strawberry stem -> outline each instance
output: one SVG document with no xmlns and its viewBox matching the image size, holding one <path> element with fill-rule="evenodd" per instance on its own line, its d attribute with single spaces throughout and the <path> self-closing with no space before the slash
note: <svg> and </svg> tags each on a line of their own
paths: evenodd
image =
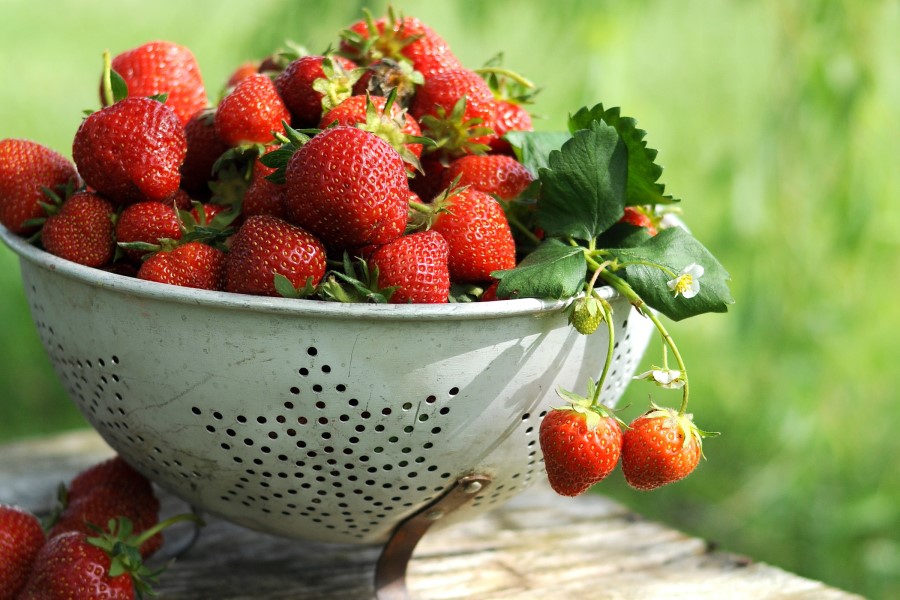
<svg viewBox="0 0 900 600">
<path fill-rule="evenodd" d="M 108 106 L 115 103 L 114 93 L 112 87 L 112 82 L 111 73 L 112 69 L 111 62 L 111 55 L 109 50 L 104 50 L 102 57 L 103 57 L 103 74 L 102 89 L 104 104 Z"/>
<path fill-rule="evenodd" d="M 525 88 L 531 89 L 535 88 L 535 84 L 521 75 L 508 69 L 500 67 L 484 67 L 473 70 L 480 75 L 489 74 L 498 75 L 509 78 Z"/>
<path fill-rule="evenodd" d="M 607 354 L 602 372 L 596 385 L 592 399 L 592 406 L 597 406 L 601 404 L 600 399 L 601 391 L 611 365 L 615 347 L 615 328 L 612 319 L 612 309 L 608 302 L 593 291 L 591 291 L 598 299 L 603 310 L 603 320 L 607 323 L 608 337 L 608 345 Z M 599 268 L 592 279 L 591 287 L 600 272 Z"/>
<path fill-rule="evenodd" d="M 645 304 L 643 300 L 625 280 L 605 269 L 599 274 L 603 279 L 626 298 L 645 316 L 650 319 L 660 334 L 666 346 L 671 350 L 680 370 L 684 384 L 682 390 L 682 400 L 678 414 L 683 417 L 686 413 L 689 395 L 689 382 L 686 367 L 674 340 L 656 314 L 651 310 L 646 310 L 642 308 Z"/>
</svg>

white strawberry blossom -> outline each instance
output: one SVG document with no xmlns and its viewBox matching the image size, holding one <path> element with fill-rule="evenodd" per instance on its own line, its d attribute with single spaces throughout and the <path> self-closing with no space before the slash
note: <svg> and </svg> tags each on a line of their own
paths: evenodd
<svg viewBox="0 0 900 600">
<path fill-rule="evenodd" d="M 653 368 L 632 378 L 636 380 L 645 380 L 653 382 L 658 386 L 667 389 L 678 389 L 683 387 L 685 383 L 681 371 L 662 368 Z"/>
<path fill-rule="evenodd" d="M 668 281 L 667 285 L 670 290 L 673 291 L 676 298 L 681 295 L 686 299 L 690 299 L 698 294 L 700 290 L 700 284 L 699 279 L 704 273 L 704 268 L 700 265 L 693 262 L 682 269 L 678 276 Z"/>
</svg>

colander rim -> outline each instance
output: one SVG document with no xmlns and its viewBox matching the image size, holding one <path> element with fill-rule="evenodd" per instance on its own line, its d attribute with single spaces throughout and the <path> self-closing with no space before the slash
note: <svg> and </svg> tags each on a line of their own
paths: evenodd
<svg viewBox="0 0 900 600">
<path fill-rule="evenodd" d="M 529 315 L 537 316 L 564 311 L 569 305 L 572 298 L 556 299 L 526 298 L 485 302 L 434 304 L 348 304 L 315 300 L 259 296 L 188 288 L 151 282 L 78 264 L 51 254 L 29 242 L 0 224 L 0 238 L 19 257 L 21 267 L 26 263 L 88 285 L 140 298 L 224 309 L 328 318 L 391 320 L 457 320 L 499 318 Z M 611 287 L 604 287 L 596 290 L 608 300 L 618 295 Z"/>
</svg>

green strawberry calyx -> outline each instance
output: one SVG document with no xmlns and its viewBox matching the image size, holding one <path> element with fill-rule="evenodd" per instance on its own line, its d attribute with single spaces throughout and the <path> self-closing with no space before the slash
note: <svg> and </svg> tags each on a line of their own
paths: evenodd
<svg viewBox="0 0 900 600">
<path fill-rule="evenodd" d="M 598 427 L 603 419 L 612 418 L 624 427 L 624 422 L 609 408 L 597 401 L 600 386 L 589 380 L 586 395 L 581 395 L 562 388 L 557 388 L 557 394 L 567 402 L 567 406 L 555 407 L 554 410 L 565 410 L 572 411 L 584 416 L 587 429 L 592 432 Z"/>
</svg>

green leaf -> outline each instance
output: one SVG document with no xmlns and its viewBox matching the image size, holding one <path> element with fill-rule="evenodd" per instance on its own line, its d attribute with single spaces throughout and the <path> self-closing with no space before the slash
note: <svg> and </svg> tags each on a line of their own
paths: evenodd
<svg viewBox="0 0 900 600">
<path fill-rule="evenodd" d="M 570 246 L 554 238 L 544 242 L 513 269 L 493 272 L 491 276 L 500 280 L 497 292 L 498 298 L 521 298 L 526 297 L 559 299 L 574 296 L 583 289 L 587 267 L 583 248 L 578 246 Z"/>
<path fill-rule="evenodd" d="M 129 92 L 127 83 L 121 75 L 114 70 L 110 70 L 110 79 L 113 101 L 117 102 L 128 97 Z"/>
<path fill-rule="evenodd" d="M 504 137 L 510 144 L 518 161 L 524 165 L 531 173 L 533 177 L 537 178 L 541 168 L 549 168 L 548 157 L 551 151 L 558 150 L 572 136 L 566 132 L 542 132 L 510 131 Z"/>
<path fill-rule="evenodd" d="M 707 312 L 726 312 L 729 304 L 734 302 L 727 284 L 730 275 L 712 254 L 689 233 L 680 227 L 673 227 L 662 231 L 639 246 L 609 250 L 620 262 L 627 264 L 623 277 L 648 305 L 676 321 Z M 676 297 L 666 283 L 692 262 L 704 267 L 704 274 L 699 278 L 700 292 L 692 298 Z M 672 273 L 666 273 L 657 267 L 645 264 L 633 264 L 638 263 L 653 263 L 665 266 Z"/>
<path fill-rule="evenodd" d="M 589 128 L 578 131 L 558 150 L 551 152 L 548 159 L 549 168 L 540 168 L 541 194 L 538 204 L 537 221 L 548 237 L 570 237 L 589 242 L 619 220 L 624 213 L 627 172 L 627 149 L 614 128 L 595 120 Z"/>
<path fill-rule="evenodd" d="M 605 109 L 601 103 L 591 108 L 584 107 L 569 117 L 569 128 L 571 132 L 589 128 L 593 122 L 601 121 L 615 128 L 627 147 L 628 151 L 628 180 L 626 193 L 627 205 L 671 204 L 680 201 L 670 195 L 665 195 L 665 186 L 657 182 L 663 171 L 662 167 L 655 163 L 657 150 L 648 148 L 645 139 L 646 131 L 637 128 L 637 121 L 633 118 L 621 116 L 619 107 Z"/>
</svg>

